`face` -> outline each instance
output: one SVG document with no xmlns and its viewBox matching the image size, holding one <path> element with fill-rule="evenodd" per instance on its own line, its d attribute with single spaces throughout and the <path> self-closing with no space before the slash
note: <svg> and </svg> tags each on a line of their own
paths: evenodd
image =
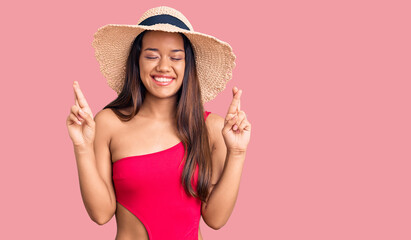
<svg viewBox="0 0 411 240">
<path fill-rule="evenodd" d="M 142 49 L 139 60 L 140 72 L 140 77 L 147 90 L 147 93 L 159 98 L 166 98 L 175 97 L 177 92 L 181 86 L 183 81 L 185 66 L 185 61 L 184 42 L 182 37 L 178 33 L 174 33 L 157 31 L 150 31 L 143 36 L 142 43 Z"/>
</svg>

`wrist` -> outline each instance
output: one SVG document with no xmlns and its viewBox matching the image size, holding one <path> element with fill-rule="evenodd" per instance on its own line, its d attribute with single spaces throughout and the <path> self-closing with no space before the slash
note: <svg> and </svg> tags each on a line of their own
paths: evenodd
<svg viewBox="0 0 411 240">
<path fill-rule="evenodd" d="M 227 154 L 233 156 L 245 156 L 246 154 L 246 150 L 234 149 L 227 149 Z"/>
<path fill-rule="evenodd" d="M 80 153 L 86 153 L 92 151 L 94 151 L 94 146 L 91 142 L 90 144 L 85 143 L 83 144 L 73 144 L 73 145 L 75 152 Z"/>
</svg>

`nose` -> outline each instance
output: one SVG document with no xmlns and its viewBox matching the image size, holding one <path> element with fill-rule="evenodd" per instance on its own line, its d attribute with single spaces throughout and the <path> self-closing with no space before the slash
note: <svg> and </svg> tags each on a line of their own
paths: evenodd
<svg viewBox="0 0 411 240">
<path fill-rule="evenodd" d="M 157 67 L 157 71 L 162 72 L 168 72 L 170 69 L 170 63 L 168 59 L 163 57 L 163 59 L 162 57 L 158 63 Z"/>
</svg>

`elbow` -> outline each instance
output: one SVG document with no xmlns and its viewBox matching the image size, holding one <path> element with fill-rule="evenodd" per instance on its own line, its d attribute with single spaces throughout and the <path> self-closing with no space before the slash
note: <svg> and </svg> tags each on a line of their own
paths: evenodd
<svg viewBox="0 0 411 240">
<path fill-rule="evenodd" d="M 111 217 L 95 217 L 91 219 L 94 221 L 93 222 L 97 223 L 96 224 L 100 225 L 100 226 L 105 224 L 110 221 Z"/>
<path fill-rule="evenodd" d="M 89 205 L 91 204 L 85 205 L 86 209 L 89 216 L 92 221 L 99 225 L 103 225 L 110 221 L 111 219 L 114 215 L 116 211 L 116 205 L 111 204 L 109 205 L 101 203 L 97 203 L 92 206 Z"/>
<path fill-rule="evenodd" d="M 211 228 L 215 230 L 219 230 L 220 229 L 225 225 L 227 221 L 222 219 L 220 220 L 216 220 L 218 219 L 211 220 L 207 219 L 207 220 L 203 218 L 205 223 Z"/>
<path fill-rule="evenodd" d="M 228 220 L 230 215 L 219 210 L 214 209 L 210 208 L 205 205 L 202 208 L 202 217 L 205 223 L 211 228 L 215 230 L 218 230 L 222 228 L 226 224 Z"/>
<path fill-rule="evenodd" d="M 209 227 L 215 230 L 218 230 L 222 228 L 225 224 L 225 222 L 220 222 L 222 223 L 216 223 L 208 224 Z"/>
<path fill-rule="evenodd" d="M 103 225 L 110 221 L 114 214 L 114 212 L 111 212 L 107 214 L 94 214 L 90 215 L 90 217 L 92 220 L 94 222 L 99 225 Z"/>
</svg>

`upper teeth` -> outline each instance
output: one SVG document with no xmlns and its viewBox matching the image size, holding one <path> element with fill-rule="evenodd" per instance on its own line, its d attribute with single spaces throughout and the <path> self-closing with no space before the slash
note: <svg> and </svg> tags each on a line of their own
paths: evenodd
<svg viewBox="0 0 411 240">
<path fill-rule="evenodd" d="M 173 79 L 167 78 L 161 78 L 155 77 L 153 78 L 157 81 L 164 82 L 168 82 L 172 80 Z"/>
</svg>

